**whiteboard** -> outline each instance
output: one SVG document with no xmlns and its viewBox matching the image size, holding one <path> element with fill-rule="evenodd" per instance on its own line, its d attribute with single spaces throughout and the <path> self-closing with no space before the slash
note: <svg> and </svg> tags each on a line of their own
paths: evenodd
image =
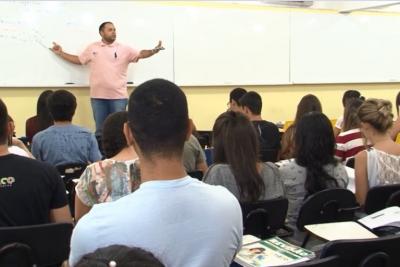
<svg viewBox="0 0 400 267">
<path fill-rule="evenodd" d="M 77 86 L 88 86 L 88 67 L 71 64 L 54 55 L 48 48 L 52 46 L 52 41 L 59 43 L 65 52 L 77 55 L 84 50 L 87 45 L 101 39 L 98 33 L 98 26 L 105 21 L 112 21 L 117 28 L 117 41 L 124 44 L 140 49 L 152 49 L 160 39 L 167 49 L 151 58 L 140 61 L 136 64 L 130 64 L 128 72 L 128 81 L 137 84 L 149 79 L 157 77 L 173 80 L 173 23 L 167 7 L 159 7 L 138 2 L 124 1 L 70 1 L 28 1 L 24 2 L 0 2 L 0 86 L 59 86 L 69 83 L 73 83 Z"/>
<path fill-rule="evenodd" d="M 384 82 L 400 82 L 400 16 L 357 14 L 352 15 L 330 14 L 322 14 L 293 12 L 291 22 L 291 82 L 296 83 L 331 83 Z"/>
<path fill-rule="evenodd" d="M 174 57 L 175 81 L 181 85 L 248 85 L 271 84 L 289 84 L 289 12 L 276 12 L 265 10 L 249 9 L 196 8 L 190 7 L 177 8 L 174 18 Z"/>
<path fill-rule="evenodd" d="M 117 30 L 117 41 L 141 49 L 153 48 L 160 39 L 166 49 L 155 56 L 130 65 L 128 72 L 128 81 L 137 84 L 152 78 L 163 78 L 173 81 L 182 86 L 292 84 L 314 83 L 400 82 L 400 16 L 361 14 L 343 15 L 326 12 L 259 7 L 241 8 L 239 4 L 229 6 L 206 1 L 200 5 L 176 2 L 118 1 L 0 1 L 0 87 L 58 87 L 70 82 L 79 87 L 88 85 L 88 67 L 74 65 L 59 58 L 48 49 L 54 41 L 58 42 L 66 52 L 78 55 L 88 44 L 100 40 L 98 25 L 105 21 L 113 21 Z"/>
</svg>

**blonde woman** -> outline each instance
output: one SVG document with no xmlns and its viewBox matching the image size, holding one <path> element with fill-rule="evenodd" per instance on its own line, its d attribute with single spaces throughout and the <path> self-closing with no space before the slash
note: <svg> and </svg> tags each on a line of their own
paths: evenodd
<svg viewBox="0 0 400 267">
<path fill-rule="evenodd" d="M 372 147 L 357 154 L 355 158 L 355 174 L 356 196 L 358 202 L 362 205 L 365 203 L 366 196 L 369 188 L 379 185 L 400 183 L 400 145 L 395 143 L 390 136 L 390 130 L 393 124 L 392 104 L 388 101 L 379 99 L 369 99 L 362 104 L 359 109 L 357 114 L 361 122 L 361 130 L 364 135 L 371 143 Z"/>
</svg>

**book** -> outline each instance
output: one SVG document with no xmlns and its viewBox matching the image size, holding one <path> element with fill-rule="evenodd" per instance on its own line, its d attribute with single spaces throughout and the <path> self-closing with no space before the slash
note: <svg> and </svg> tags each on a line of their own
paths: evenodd
<svg viewBox="0 0 400 267">
<path fill-rule="evenodd" d="M 343 239 L 360 239 L 377 238 L 377 236 L 363 226 L 356 222 L 350 221 L 345 221 L 347 222 L 342 222 L 328 223 L 308 225 L 305 226 L 306 230 L 319 237 L 328 241 L 338 240 Z"/>
<path fill-rule="evenodd" d="M 315 257 L 314 252 L 307 250 L 289 243 L 283 240 L 278 237 L 274 237 L 265 240 L 261 240 L 243 246 L 235 258 L 235 262 L 245 267 L 263 267 L 283 265 L 287 265 L 305 261 L 309 260 Z"/>
<path fill-rule="evenodd" d="M 394 206 L 393 206 L 374 213 L 364 217 L 362 218 L 357 221 L 372 230 L 382 227 L 398 227 L 400 232 L 400 207 Z"/>
</svg>

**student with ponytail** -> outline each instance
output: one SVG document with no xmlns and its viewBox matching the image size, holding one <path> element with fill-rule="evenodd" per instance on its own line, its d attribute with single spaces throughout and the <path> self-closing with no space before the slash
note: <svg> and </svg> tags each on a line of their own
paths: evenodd
<svg viewBox="0 0 400 267">
<path fill-rule="evenodd" d="M 363 205 L 369 188 L 379 185 L 400 183 L 400 145 L 395 143 L 390 136 L 390 130 L 393 124 L 392 104 L 389 101 L 380 99 L 369 99 L 360 106 L 357 114 L 361 122 L 361 131 L 373 146 L 369 149 L 358 153 L 355 158 L 355 179 L 356 197 L 359 204 Z"/>
</svg>

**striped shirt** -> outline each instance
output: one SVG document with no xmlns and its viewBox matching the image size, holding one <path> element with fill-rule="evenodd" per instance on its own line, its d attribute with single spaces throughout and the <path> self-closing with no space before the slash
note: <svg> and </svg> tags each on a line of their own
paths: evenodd
<svg viewBox="0 0 400 267">
<path fill-rule="evenodd" d="M 349 131 L 341 132 L 336 138 L 336 146 L 335 157 L 344 162 L 345 162 L 350 158 L 354 157 L 357 153 L 365 149 L 364 140 L 361 133 L 360 129 L 356 128 L 358 129 L 347 130 Z"/>
</svg>

